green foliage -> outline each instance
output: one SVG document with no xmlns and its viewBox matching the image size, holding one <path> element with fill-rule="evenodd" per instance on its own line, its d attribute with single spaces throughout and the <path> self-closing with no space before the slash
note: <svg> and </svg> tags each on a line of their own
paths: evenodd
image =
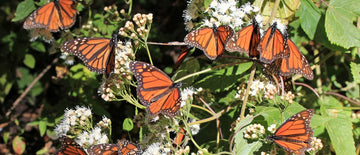
<svg viewBox="0 0 360 155">
<path fill-rule="evenodd" d="M 295 97 L 290 101 L 279 94 L 274 94 L 271 99 L 266 97 L 263 90 L 254 95 L 248 94 L 248 101 L 243 105 L 243 98 L 250 79 L 251 66 L 256 65 L 255 80 L 269 81 L 263 74 L 263 69 L 245 56 L 236 52 L 232 53 L 225 51 L 223 55 L 230 55 L 242 59 L 233 59 L 225 56 L 213 61 L 208 60 L 199 49 L 193 48 L 187 57 L 177 70 L 172 69 L 174 57 L 170 58 L 166 53 L 178 53 L 179 46 L 166 46 L 148 45 L 147 41 L 169 42 L 175 40 L 182 41 L 186 34 L 182 17 L 184 8 L 192 5 L 185 1 L 173 2 L 158 2 L 142 1 L 138 3 L 118 1 L 113 4 L 108 1 L 93 1 L 85 0 L 78 3 L 76 8 L 78 12 L 75 25 L 67 30 L 51 34 L 55 40 L 51 42 L 45 42 L 41 38 L 30 42 L 35 32 L 23 30 L 22 25 L 27 16 L 36 9 L 46 4 L 48 0 L 5 1 L 1 13 L 1 42 L 0 64 L 3 68 L 0 72 L 0 102 L 4 116 L 1 120 L 5 125 L 2 138 L 11 154 L 52 154 L 55 146 L 48 146 L 50 141 L 54 141 L 58 138 L 54 130 L 59 123 L 65 109 L 83 106 L 91 108 L 94 114 L 103 115 L 111 119 L 112 125 L 106 130 L 111 142 L 123 138 L 130 139 L 134 142 L 139 142 L 144 149 L 165 136 L 170 147 L 174 145 L 169 132 L 178 132 L 180 128 L 185 129 L 186 140 L 191 152 L 195 153 L 199 150 L 206 153 L 258 154 L 262 152 L 269 153 L 275 146 L 265 138 L 272 133 L 266 131 L 258 140 L 244 138 L 244 132 L 249 125 L 257 123 L 267 128 L 274 124 L 278 127 L 287 119 L 299 111 L 306 109 L 315 109 L 315 114 L 311 120 L 314 136 L 322 140 L 324 147 L 316 154 L 354 154 L 359 151 L 360 131 L 359 99 L 360 95 L 360 60 L 359 56 L 360 34 L 359 26 L 360 2 L 349 0 L 327 0 L 316 2 L 309 0 L 252 0 L 251 3 L 260 9 L 259 14 L 263 16 L 263 30 L 267 28 L 271 22 L 268 18 L 279 19 L 285 23 L 291 39 L 305 56 L 312 67 L 315 79 L 310 81 L 298 76 L 292 76 L 296 83 L 294 93 Z M 105 79 L 103 75 L 89 71 L 84 63 L 75 57 L 58 58 L 64 54 L 59 50 L 66 41 L 80 37 L 100 37 L 109 38 L 129 21 L 133 21 L 133 17 L 137 12 L 154 14 L 153 22 L 143 27 L 150 31 L 144 36 L 140 36 L 135 22 L 135 30 L 127 32 L 129 36 L 118 35 L 124 46 L 126 41 L 130 41 L 136 60 L 150 62 L 148 51 L 156 67 L 166 70 L 169 74 L 173 71 L 172 79 L 183 84 L 181 90 L 191 86 L 202 91 L 187 99 L 187 103 L 174 118 L 168 119 L 160 114 L 159 121 L 153 122 L 136 97 L 135 80 L 116 74 L 123 79 L 110 78 Z M 209 9 L 212 0 L 193 0 L 198 6 L 192 8 L 199 17 L 192 19 L 193 30 L 203 25 L 202 16 L 211 15 L 204 10 Z M 114 97 L 104 102 L 102 90 L 110 80 L 116 84 L 106 87 L 113 91 Z M 200 131 L 196 135 L 192 133 L 191 123 L 199 125 Z M 183 142 L 179 147 L 169 148 L 174 152 L 185 146 Z M 33 86 L 28 93 L 23 94 L 29 86 Z M 243 5 L 248 0 L 242 0 L 238 5 Z M 40 79 L 34 85 L 30 84 L 36 79 Z M 312 88 L 320 95 L 314 95 Z M 94 121 L 101 119 L 94 115 Z M 299 85 L 297 83 L 304 83 L 310 86 Z M 16 106 L 14 102 L 21 97 Z M 249 23 L 244 19 L 244 26 Z M 229 148 L 235 149 L 231 153 Z M 275 150 L 284 150 L 279 147 Z M 130 34 L 136 35 L 135 39 Z M 245 111 L 241 111 L 244 105 Z"/>
<path fill-rule="evenodd" d="M 350 0 L 331 0 L 329 4 L 329 7 L 326 12 L 325 23 L 325 27 L 327 35 L 332 43 L 339 45 L 345 48 L 353 47 L 355 46 L 359 47 L 360 41 L 360 30 L 355 27 L 357 26 L 353 25 L 353 21 L 354 17 L 359 16 L 359 13 L 355 11 L 360 7 L 360 4 L 354 1 Z"/>
</svg>

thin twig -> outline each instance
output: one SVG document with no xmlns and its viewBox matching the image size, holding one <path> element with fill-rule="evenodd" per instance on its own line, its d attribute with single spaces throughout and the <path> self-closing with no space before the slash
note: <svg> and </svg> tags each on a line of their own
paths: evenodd
<svg viewBox="0 0 360 155">
<path fill-rule="evenodd" d="M 248 84 L 247 87 L 245 94 L 245 95 L 241 109 L 240 116 L 240 120 L 242 120 L 243 119 L 245 115 L 246 103 L 248 98 L 251 85 L 254 78 L 255 73 L 256 69 L 256 67 L 255 63 L 253 63 L 252 70 L 250 76 L 250 77 L 247 84 Z"/>
<path fill-rule="evenodd" d="M 51 67 L 53 65 L 56 63 L 57 63 L 58 59 L 59 58 L 55 58 L 52 62 L 52 63 L 47 66 L 46 67 L 31 83 L 25 90 L 16 100 L 13 104 L 9 111 L 6 113 L 6 117 L 9 117 L 10 114 L 20 102 L 27 94 L 33 87 L 44 75 Z"/>
<path fill-rule="evenodd" d="M 360 103 L 353 100 L 349 98 L 338 93 L 331 92 L 328 92 L 324 93 L 324 94 L 337 96 L 349 101 L 350 102 L 355 104 L 360 105 Z"/>
<path fill-rule="evenodd" d="M 315 90 L 310 86 L 304 83 L 294 82 L 294 85 L 300 85 L 308 88 L 313 91 L 316 96 L 319 97 L 319 94 L 315 91 L 317 90 Z"/>
</svg>

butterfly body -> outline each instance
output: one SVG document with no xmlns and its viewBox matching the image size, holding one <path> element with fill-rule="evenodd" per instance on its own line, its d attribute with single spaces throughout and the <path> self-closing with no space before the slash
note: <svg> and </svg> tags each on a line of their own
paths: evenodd
<svg viewBox="0 0 360 155">
<path fill-rule="evenodd" d="M 134 73 L 134 75 L 138 82 L 137 87 L 137 94 L 140 100 L 143 105 L 147 106 L 147 112 L 152 115 L 156 115 L 160 113 L 173 117 L 177 113 L 180 108 L 180 103 L 181 99 L 180 92 L 179 88 L 181 87 L 181 83 L 175 83 L 163 72 L 159 69 L 147 63 L 142 62 L 138 61 L 132 61 L 129 65 L 130 70 Z"/>
<path fill-rule="evenodd" d="M 209 59 L 214 60 L 219 56 L 223 54 L 225 46 L 225 44 L 229 38 L 233 35 L 233 31 L 230 26 L 221 25 L 223 26 L 215 27 L 217 26 L 211 27 L 207 27 L 194 30 L 185 36 L 184 41 L 185 43 L 189 45 L 194 46 L 202 50 Z"/>
<path fill-rule="evenodd" d="M 231 52 L 237 51 L 245 53 L 250 57 L 253 58 L 258 58 L 260 54 L 257 48 L 260 41 L 260 34 L 259 25 L 256 20 L 255 18 L 254 18 L 251 25 L 245 27 L 237 32 L 230 38 L 226 44 L 226 50 L 230 51 Z"/>
<path fill-rule="evenodd" d="M 296 154 L 304 154 L 305 151 L 311 147 L 310 142 L 311 144 L 311 137 L 313 136 L 313 132 L 311 127 L 310 126 L 310 120 L 314 113 L 314 109 L 308 109 L 303 111 L 302 111 L 294 115 L 288 119 L 276 130 L 274 134 L 267 137 L 267 139 L 273 141 L 280 146 L 286 150 Z"/>
<path fill-rule="evenodd" d="M 74 39 L 67 42 L 61 47 L 62 51 L 73 54 L 80 58 L 85 64 L 87 68 L 91 71 L 98 73 L 105 73 L 105 74 L 107 78 L 112 71 L 113 71 L 115 64 L 115 51 L 117 40 L 117 34 L 113 34 L 113 35 L 112 39 L 95 37 L 94 38 L 90 38 L 86 37 Z"/>
<path fill-rule="evenodd" d="M 30 14 L 26 19 L 23 25 L 23 29 L 44 28 L 52 32 L 56 32 L 60 31 L 60 29 L 64 30 L 69 28 L 73 26 L 75 22 L 77 12 L 75 8 L 75 4 L 73 0 L 55 0 L 54 2 L 50 2 L 39 8 Z"/>
</svg>

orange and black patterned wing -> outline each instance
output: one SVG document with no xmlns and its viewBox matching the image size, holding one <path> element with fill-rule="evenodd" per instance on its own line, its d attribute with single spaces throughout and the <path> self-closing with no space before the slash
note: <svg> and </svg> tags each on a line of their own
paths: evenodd
<svg viewBox="0 0 360 155">
<path fill-rule="evenodd" d="M 189 54 L 190 50 L 191 49 L 187 46 L 183 46 L 185 47 L 182 47 L 181 51 L 176 61 L 174 68 L 175 71 L 185 59 L 188 54 Z"/>
<path fill-rule="evenodd" d="M 55 152 L 55 155 L 87 155 L 83 148 L 79 145 L 72 139 L 65 136 L 64 136 L 60 138 L 61 144 L 61 148 Z"/>
<path fill-rule="evenodd" d="M 115 34 L 112 39 L 104 38 L 88 38 L 86 37 L 74 39 L 67 42 L 61 47 L 62 51 L 73 54 L 80 58 L 85 64 L 87 68 L 91 71 L 98 73 L 105 73 L 107 78 L 112 71 L 113 71 L 115 64 L 115 48 L 117 40 L 117 35 Z"/>
<path fill-rule="evenodd" d="M 202 50 L 209 59 L 214 60 L 219 56 L 223 54 L 225 44 L 228 39 L 232 36 L 233 32 L 233 30 L 228 26 L 223 25 L 216 28 L 217 27 L 211 28 L 209 27 L 197 29 L 192 31 L 185 36 L 184 41 L 187 44 L 193 46 Z"/>
<path fill-rule="evenodd" d="M 286 150 L 296 154 L 305 154 L 304 152 L 311 147 L 311 143 L 312 139 L 311 138 L 313 134 L 312 128 L 310 126 L 310 120 L 314 113 L 314 109 L 309 109 L 302 111 L 294 115 L 287 120 L 276 130 L 274 134 L 266 138 L 273 141 L 280 146 Z"/>
<path fill-rule="evenodd" d="M 289 39 L 287 39 L 286 42 L 285 50 L 289 53 L 290 53 L 288 60 L 287 58 L 287 63 L 289 71 L 293 73 L 300 74 L 306 78 L 310 80 L 311 80 L 315 77 L 314 76 L 309 63 L 308 62 L 306 58 L 299 50 L 295 44 Z"/>
<path fill-rule="evenodd" d="M 88 148 L 87 151 L 89 155 L 118 155 L 119 151 L 119 149 L 118 145 L 114 144 L 96 144 L 98 145 L 94 145 Z"/>
<path fill-rule="evenodd" d="M 181 100 L 179 88 L 181 85 L 181 83 L 175 83 L 162 71 L 154 66 L 150 65 L 150 64 L 138 61 L 134 61 L 129 64 L 129 69 L 133 72 L 138 82 L 137 89 L 137 94 L 140 100 L 143 105 L 147 106 L 147 112 L 152 115 L 156 115 L 160 113 L 173 117 L 177 113 L 180 108 L 180 102 Z"/>
<path fill-rule="evenodd" d="M 51 2 L 39 8 L 30 14 L 26 19 L 23 25 L 23 28 L 26 29 L 40 28 L 44 28 L 52 32 L 57 32 L 61 30 L 59 29 L 67 29 L 73 26 L 75 22 L 76 18 L 76 14 L 77 12 L 75 8 L 75 4 L 73 0 L 56 0 L 53 2 Z"/>
<path fill-rule="evenodd" d="M 120 141 L 119 141 L 117 145 L 118 145 L 120 152 L 119 150 L 119 155 L 141 155 L 143 153 L 141 149 L 140 145 L 135 144 L 126 140 L 122 140 Z"/>
<path fill-rule="evenodd" d="M 260 34 L 259 27 L 257 22 L 254 18 L 253 23 L 237 32 L 227 41 L 226 46 L 226 50 L 230 51 L 231 52 L 237 51 L 245 53 L 250 57 L 253 58 L 253 57 L 258 58 L 260 54 L 257 48 L 259 44 L 260 40 Z"/>
<path fill-rule="evenodd" d="M 275 22 L 265 33 L 265 34 L 261 40 L 259 46 L 258 50 L 260 51 L 260 60 L 265 63 L 270 63 L 277 59 L 281 58 L 285 58 L 289 57 L 289 53 L 287 53 L 284 49 L 285 44 L 284 41 L 285 41 L 284 37 L 277 27 L 277 23 Z"/>
</svg>

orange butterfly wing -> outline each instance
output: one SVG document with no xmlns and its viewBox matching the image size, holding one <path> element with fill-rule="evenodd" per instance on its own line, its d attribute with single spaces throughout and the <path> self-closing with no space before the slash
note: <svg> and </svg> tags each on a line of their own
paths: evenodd
<svg viewBox="0 0 360 155">
<path fill-rule="evenodd" d="M 279 58 L 289 57 L 289 53 L 285 52 L 284 47 L 285 43 L 284 42 L 284 38 L 280 31 L 278 30 L 276 26 L 276 21 L 266 32 L 262 39 L 261 39 L 258 50 L 260 51 L 260 60 L 265 63 L 270 63 Z"/>
<path fill-rule="evenodd" d="M 306 78 L 310 80 L 314 79 L 313 78 L 313 73 L 311 69 L 310 65 L 307 60 L 305 56 L 300 52 L 295 44 L 289 39 L 287 39 L 285 50 L 289 52 L 290 54 L 290 55 L 287 61 L 288 61 L 288 67 L 289 69 L 292 73 L 301 74 Z"/>
<path fill-rule="evenodd" d="M 185 135 L 186 131 L 182 128 L 180 128 L 180 130 L 177 134 L 174 141 L 176 142 L 173 144 L 177 145 L 181 145 L 185 137 Z"/>
<path fill-rule="evenodd" d="M 260 41 L 260 33 L 258 25 L 255 19 L 253 19 L 253 24 L 250 25 L 244 28 L 239 31 L 234 35 L 230 38 L 226 44 L 226 50 L 230 51 L 231 52 L 237 51 L 246 53 L 247 54 L 251 57 L 258 57 L 260 54 L 257 48 Z"/>
<path fill-rule="evenodd" d="M 195 30 L 192 31 L 184 37 L 184 42 L 189 45 L 194 46 L 202 50 L 209 59 L 214 60 L 219 56 L 223 54 L 224 49 L 224 45 L 228 39 L 232 36 L 233 32 L 233 30 L 228 26 L 223 25 L 216 28 L 212 28 L 208 27 Z"/>
<path fill-rule="evenodd" d="M 179 88 L 181 85 L 181 83 L 175 83 L 163 72 L 159 69 L 147 63 L 142 62 L 138 61 L 134 61 L 129 64 L 130 69 L 134 74 L 138 82 L 137 90 L 137 94 L 140 100 L 143 105 L 147 106 L 147 112 L 152 115 L 156 115 L 160 113 L 173 117 L 177 113 L 180 108 L 180 102 L 181 100 Z"/>
<path fill-rule="evenodd" d="M 55 152 L 55 155 L 87 155 L 86 153 L 81 146 L 77 144 L 74 140 L 69 138 L 65 136 L 62 136 L 60 140 L 62 145 L 60 149 Z"/>
<path fill-rule="evenodd" d="M 74 39 L 67 42 L 61 47 L 62 51 L 73 54 L 80 58 L 85 64 L 87 68 L 91 71 L 98 73 L 103 73 L 105 72 L 107 78 L 109 75 L 113 70 L 115 65 L 115 48 L 117 40 L 117 35 L 113 35 L 113 39 L 101 38 L 88 38 L 86 37 Z"/>
<path fill-rule="evenodd" d="M 119 155 L 141 155 L 143 153 L 140 146 L 130 142 L 126 140 L 122 140 L 117 143 L 119 144 L 117 144 L 120 149 Z"/>
<path fill-rule="evenodd" d="M 176 61 L 174 68 L 175 71 L 180 65 L 189 53 L 190 52 L 190 48 L 186 46 L 182 48 L 180 53 Z"/>
<path fill-rule="evenodd" d="M 118 155 L 119 148 L 118 147 L 116 144 L 96 144 L 98 145 L 94 145 L 88 148 L 87 151 L 89 154 L 90 155 Z"/>
<path fill-rule="evenodd" d="M 310 126 L 310 120 L 314 113 L 314 109 L 309 109 L 302 111 L 294 115 L 287 120 L 278 128 L 274 134 L 266 138 L 273 141 L 286 150 L 296 154 L 304 154 L 304 150 L 305 151 L 311 147 L 310 143 L 312 142 L 311 138 L 313 134 L 312 128 Z"/>
<path fill-rule="evenodd" d="M 66 29 L 71 27 L 74 25 L 76 18 L 76 14 L 77 12 L 75 8 L 73 0 L 56 0 L 53 2 L 51 2 L 39 8 L 30 14 L 26 19 L 23 25 L 24 30 L 25 29 L 40 28 L 44 28 L 52 32 L 56 32 L 60 31 L 60 27 L 62 29 Z"/>
</svg>

